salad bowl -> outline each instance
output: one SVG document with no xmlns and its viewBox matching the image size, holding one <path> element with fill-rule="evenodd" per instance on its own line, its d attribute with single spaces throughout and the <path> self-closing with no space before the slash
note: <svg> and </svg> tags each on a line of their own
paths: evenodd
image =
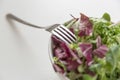
<svg viewBox="0 0 120 80">
<path fill-rule="evenodd" d="M 51 35 L 49 43 L 49 48 L 48 46 L 49 51 L 49 55 L 51 63 L 55 72 L 61 80 L 119 80 L 120 78 L 120 67 L 119 69 L 120 63 L 120 40 L 120 22 L 114 23 L 112 22 L 109 14 L 107 13 L 106 13 L 101 17 L 103 18 L 99 18 L 89 17 L 89 18 L 83 14 L 80 15 L 83 17 L 79 19 L 75 18 L 63 24 L 64 25 L 69 29 L 77 36 L 77 40 L 76 43 L 75 43 L 68 45 L 63 42 L 65 41 L 60 40 L 60 39 L 53 35 Z M 77 26 L 81 26 L 83 27 L 77 28 L 75 27 Z M 93 26 L 93 28 L 92 28 L 88 26 Z M 85 28 L 86 26 L 90 28 Z M 79 32 L 81 31 L 83 31 L 83 32 Z M 86 31 L 85 33 L 84 30 Z"/>
</svg>

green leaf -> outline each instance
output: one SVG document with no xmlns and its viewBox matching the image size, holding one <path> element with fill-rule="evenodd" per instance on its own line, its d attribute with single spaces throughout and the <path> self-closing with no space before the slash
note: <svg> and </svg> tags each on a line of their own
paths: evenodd
<svg viewBox="0 0 120 80">
<path fill-rule="evenodd" d="M 104 73 L 101 80 L 108 80 L 110 79 L 107 79 L 106 75 Z"/>
<path fill-rule="evenodd" d="M 84 74 L 83 76 L 83 80 L 96 80 L 97 78 L 97 76 L 94 76 L 94 77 L 87 74 Z"/>
<path fill-rule="evenodd" d="M 119 45 L 115 45 L 110 47 L 110 51 L 107 53 L 106 57 L 106 61 L 107 65 L 106 63 L 106 68 L 105 68 L 107 72 L 109 72 L 110 80 L 117 80 L 117 77 L 115 76 L 119 75 L 116 73 L 119 73 L 120 69 L 119 71 L 120 61 L 120 46 Z M 109 70 L 108 69 L 109 67 Z"/>
<path fill-rule="evenodd" d="M 101 64 L 97 63 L 99 64 L 93 64 L 88 68 L 92 71 L 99 71 L 99 69 L 101 66 Z"/>
<path fill-rule="evenodd" d="M 69 28 L 73 26 L 78 20 L 79 19 L 74 19 L 65 27 Z"/>
<path fill-rule="evenodd" d="M 81 80 L 80 77 L 81 79 L 81 74 L 78 74 L 73 71 L 72 71 L 68 73 L 67 72 L 67 77 L 71 80 Z"/>
<path fill-rule="evenodd" d="M 72 19 L 62 24 L 68 28 L 72 27 L 79 19 L 75 18 L 77 19 Z"/>
<path fill-rule="evenodd" d="M 65 72 L 66 70 L 66 66 L 62 63 L 61 63 L 57 57 L 53 57 L 53 59 L 56 65 L 57 64 L 58 65 L 64 69 Z"/>
<path fill-rule="evenodd" d="M 83 65 L 79 65 L 78 70 L 80 73 L 84 72 L 85 69 L 84 69 Z"/>
<path fill-rule="evenodd" d="M 68 26 L 73 20 L 74 22 L 74 19 L 70 19 L 72 20 L 67 21 L 64 23 L 63 24 L 64 26 Z"/>
<path fill-rule="evenodd" d="M 108 13 L 104 13 L 102 17 L 103 18 L 108 21 L 111 21 L 110 15 Z"/>
</svg>

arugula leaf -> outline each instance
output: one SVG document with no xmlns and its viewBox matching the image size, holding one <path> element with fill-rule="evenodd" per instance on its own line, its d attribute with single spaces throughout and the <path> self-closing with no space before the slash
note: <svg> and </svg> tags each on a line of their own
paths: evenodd
<svg viewBox="0 0 120 80">
<path fill-rule="evenodd" d="M 64 69 L 65 72 L 66 70 L 66 68 L 64 64 L 60 62 L 58 58 L 57 57 L 53 57 L 53 59 L 56 65 L 57 64 L 58 65 Z"/>
<path fill-rule="evenodd" d="M 79 65 L 78 70 L 80 73 L 84 72 L 85 68 L 83 65 Z"/>
<path fill-rule="evenodd" d="M 108 21 L 111 21 L 110 15 L 108 13 L 104 13 L 102 17 L 104 19 Z"/>
<path fill-rule="evenodd" d="M 72 71 L 68 73 L 67 74 L 67 78 L 68 76 L 70 80 L 81 80 L 81 76 L 83 75 L 79 74 L 78 74 L 73 71 Z"/>
<path fill-rule="evenodd" d="M 94 77 L 87 74 L 84 74 L 83 76 L 83 80 L 96 80 L 97 78 L 97 76 L 94 76 Z"/>
<path fill-rule="evenodd" d="M 68 21 L 63 24 L 65 26 L 68 28 L 72 27 L 72 25 L 73 25 L 80 19 L 76 18 L 74 19 L 72 19 Z"/>
<path fill-rule="evenodd" d="M 109 27 L 109 32 L 108 37 L 109 37 L 107 41 L 108 46 L 109 45 L 114 44 L 118 44 L 119 46 L 120 42 L 120 37 L 119 39 L 120 35 L 120 24 L 117 24 L 111 27 Z"/>
<path fill-rule="evenodd" d="M 65 26 L 69 25 L 73 20 L 74 22 L 74 19 L 70 19 L 72 20 L 67 21 L 64 23 L 62 24 Z"/>
</svg>

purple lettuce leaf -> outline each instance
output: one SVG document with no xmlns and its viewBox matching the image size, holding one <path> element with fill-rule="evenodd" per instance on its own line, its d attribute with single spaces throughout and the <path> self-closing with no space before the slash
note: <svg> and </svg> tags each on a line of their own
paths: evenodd
<svg viewBox="0 0 120 80">
<path fill-rule="evenodd" d="M 58 64 L 53 64 L 53 67 L 55 71 L 60 73 L 63 74 L 64 73 L 64 69 L 57 65 Z"/>
<path fill-rule="evenodd" d="M 90 65 L 92 61 L 92 44 L 88 43 L 82 43 L 79 45 L 84 57 L 85 57 L 87 65 Z"/>
<path fill-rule="evenodd" d="M 92 71 L 91 71 L 88 69 L 87 68 L 85 72 L 89 75 L 93 77 L 97 74 L 96 73 Z"/>
<path fill-rule="evenodd" d="M 69 29 L 74 35 L 74 28 L 70 27 L 72 28 L 69 28 Z"/>
<path fill-rule="evenodd" d="M 94 54 L 101 58 L 105 57 L 105 56 L 109 49 L 108 48 L 106 45 L 103 45 L 93 51 Z"/>
<path fill-rule="evenodd" d="M 60 45 L 63 41 L 59 39 L 59 38 L 54 35 L 53 34 L 51 38 L 53 42 L 53 43 L 55 46 L 59 46 L 59 43 Z"/>
<path fill-rule="evenodd" d="M 77 69 L 80 64 L 75 60 L 69 60 L 71 59 L 67 60 L 67 66 L 66 64 L 67 68 L 68 71 L 77 70 Z"/>
<path fill-rule="evenodd" d="M 82 52 L 83 52 L 88 48 L 92 46 L 92 44 L 90 43 L 80 43 L 79 46 Z"/>
<path fill-rule="evenodd" d="M 68 56 L 72 56 L 75 60 L 76 59 L 79 64 L 81 64 L 82 63 L 78 55 L 71 50 L 68 46 L 67 44 L 63 43 L 61 43 L 61 49 L 62 47 L 64 51 L 68 54 L 70 55 Z"/>
<path fill-rule="evenodd" d="M 96 40 L 96 47 L 99 48 L 102 44 L 101 37 L 99 35 Z"/>
<path fill-rule="evenodd" d="M 92 26 L 93 26 L 89 19 L 90 18 L 85 15 L 81 13 L 80 24 L 80 28 L 79 26 L 80 30 L 80 31 L 78 35 L 81 37 L 84 36 L 89 36 L 92 32 Z"/>
<path fill-rule="evenodd" d="M 56 47 L 54 50 L 54 54 L 60 61 L 62 63 L 65 65 L 68 71 L 75 70 L 77 70 L 78 66 L 82 63 L 79 57 L 75 51 L 71 50 L 69 46 L 65 43 L 64 42 L 60 42 L 59 47 Z M 53 65 L 56 72 L 63 73 L 64 72 L 62 68 L 56 64 Z M 59 42 L 58 39 L 57 41 Z M 73 59 L 75 60 L 72 60 Z"/>
<path fill-rule="evenodd" d="M 59 59 L 64 59 L 69 57 L 69 55 L 59 47 L 57 47 L 54 51 L 55 56 Z"/>
<path fill-rule="evenodd" d="M 105 55 L 108 51 L 108 47 L 106 45 L 102 45 L 101 37 L 99 35 L 96 40 L 96 45 L 97 49 L 96 49 L 92 52 L 96 55 L 100 58 L 101 58 L 105 57 Z"/>
</svg>

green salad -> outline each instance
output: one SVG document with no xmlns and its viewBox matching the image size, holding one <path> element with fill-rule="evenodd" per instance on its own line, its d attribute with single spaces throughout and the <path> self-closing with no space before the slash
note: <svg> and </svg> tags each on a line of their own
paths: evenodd
<svg viewBox="0 0 120 80">
<path fill-rule="evenodd" d="M 93 17 L 89 17 L 81 13 L 80 16 L 80 18 L 76 18 L 74 17 L 69 21 L 64 23 L 64 27 L 65 25 L 69 30 L 75 34 L 77 39 L 76 42 L 72 43 L 69 45 L 68 45 L 64 42 L 55 36 L 53 34 L 52 36 L 53 48 L 52 46 L 53 54 L 53 58 L 54 62 L 53 66 L 56 72 L 57 72 L 64 75 L 71 80 L 120 80 L 120 23 L 118 23 L 114 24 L 111 20 L 110 16 L 108 13 L 104 13 L 102 17 L 100 18 Z"/>
</svg>

